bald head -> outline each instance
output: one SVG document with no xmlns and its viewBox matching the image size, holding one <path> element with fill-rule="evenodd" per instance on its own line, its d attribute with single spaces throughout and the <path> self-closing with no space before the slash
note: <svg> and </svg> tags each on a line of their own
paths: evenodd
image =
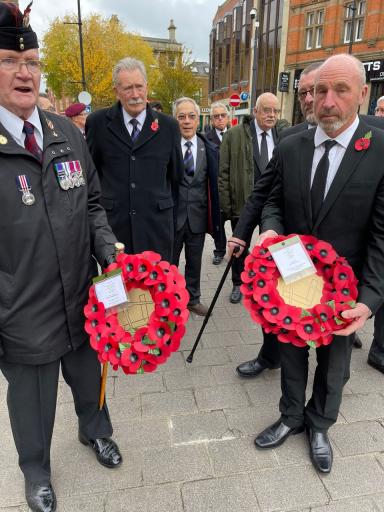
<svg viewBox="0 0 384 512">
<path fill-rule="evenodd" d="M 319 68 L 315 78 L 315 86 L 314 109 L 316 119 L 321 128 L 326 132 L 329 137 L 333 138 L 343 132 L 352 124 L 356 117 L 359 107 L 363 102 L 367 93 L 367 87 L 365 83 L 365 72 L 364 67 L 360 61 L 351 55 L 345 54 L 341 54 L 330 57 Z"/>
<path fill-rule="evenodd" d="M 267 131 L 275 126 L 280 112 L 278 98 L 272 93 L 267 92 L 260 95 L 257 99 L 254 109 L 254 114 L 258 125 L 262 130 Z"/>
</svg>

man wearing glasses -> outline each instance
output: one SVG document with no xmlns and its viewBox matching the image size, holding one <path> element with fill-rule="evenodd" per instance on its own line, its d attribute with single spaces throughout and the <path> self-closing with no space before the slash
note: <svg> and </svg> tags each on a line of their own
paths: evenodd
<svg viewBox="0 0 384 512">
<path fill-rule="evenodd" d="M 110 468 L 119 466 L 122 460 L 118 447 L 111 439 L 112 427 L 107 409 L 99 410 L 98 401 L 100 389 L 100 365 L 84 330 L 83 308 L 87 300 L 91 277 L 97 273 L 92 256 L 102 265 L 109 263 L 113 257 L 116 239 L 107 223 L 106 215 L 99 203 L 100 190 L 98 177 L 84 140 L 79 131 L 63 117 L 36 108 L 41 77 L 41 63 L 39 59 L 37 36 L 30 27 L 27 12 L 23 15 L 13 3 L 0 2 L 0 156 L 1 166 L 0 211 L 0 369 L 7 382 L 7 403 L 12 431 L 19 458 L 19 465 L 24 475 L 26 500 L 30 509 L 35 512 L 50 512 L 56 510 L 56 498 L 51 483 L 50 449 L 55 416 L 59 374 L 60 369 L 73 394 L 78 422 L 79 440 L 92 448 L 101 464 Z"/>
<path fill-rule="evenodd" d="M 377 104 L 375 110 L 375 116 L 380 117 L 384 117 L 384 95 L 377 100 Z"/>
<path fill-rule="evenodd" d="M 220 151 L 219 192 L 221 207 L 225 216 L 231 220 L 232 230 L 235 230 L 241 211 L 259 178 L 263 174 L 272 155 L 277 139 L 277 135 L 275 127 L 280 112 L 278 99 L 273 93 L 265 93 L 258 96 L 254 110 L 254 117 L 246 116 L 241 124 L 230 129 L 223 139 Z M 237 368 L 237 372 L 244 377 L 253 377 L 259 375 L 265 368 L 278 368 L 280 364 L 278 347 L 276 337 L 263 332 L 263 345 L 256 359 L 240 364 Z M 241 273 L 244 268 L 245 251 L 240 258 L 236 258 L 232 266 L 232 276 L 233 288 L 230 297 L 230 303 L 240 303 L 242 296 L 240 291 L 241 279 Z M 249 246 L 251 237 L 245 242 Z"/>
<path fill-rule="evenodd" d="M 205 238 L 207 231 L 216 240 L 220 235 L 220 214 L 217 182 L 218 174 L 218 151 L 216 146 L 207 141 L 205 137 L 197 133 L 200 116 L 200 108 L 192 98 L 182 97 L 174 102 L 173 113 L 179 125 L 181 134 L 181 150 L 184 161 L 184 174 L 180 184 L 178 193 L 177 224 L 177 229 L 174 252 L 174 264 L 178 265 L 181 252 L 184 245 L 185 251 L 185 274 L 186 284 L 190 297 L 188 309 L 199 316 L 206 316 L 208 308 L 200 302 L 200 284 L 201 264 Z"/>
<path fill-rule="evenodd" d="M 206 138 L 211 142 L 220 148 L 223 137 L 229 126 L 229 119 L 227 106 L 224 103 L 216 102 L 211 105 L 211 121 L 213 126 L 206 134 Z M 215 242 L 214 256 L 212 262 L 215 265 L 219 265 L 223 260 L 226 250 L 226 237 L 224 224 L 226 220 L 224 212 L 221 212 L 220 239 Z"/>
</svg>

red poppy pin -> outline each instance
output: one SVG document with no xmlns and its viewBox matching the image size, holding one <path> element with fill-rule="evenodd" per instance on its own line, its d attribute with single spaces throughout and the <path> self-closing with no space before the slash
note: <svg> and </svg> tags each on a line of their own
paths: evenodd
<svg viewBox="0 0 384 512">
<path fill-rule="evenodd" d="M 358 151 L 360 151 L 368 149 L 370 145 L 370 140 L 372 136 L 372 132 L 370 131 L 360 138 L 355 141 L 355 149 Z"/>
<path fill-rule="evenodd" d="M 152 131 L 156 132 L 157 130 L 158 132 L 159 126 L 158 119 L 155 119 L 152 123 L 150 127 Z"/>
</svg>

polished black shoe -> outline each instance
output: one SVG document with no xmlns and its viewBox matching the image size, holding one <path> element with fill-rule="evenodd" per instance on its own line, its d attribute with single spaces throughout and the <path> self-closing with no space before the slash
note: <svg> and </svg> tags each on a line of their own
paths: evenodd
<svg viewBox="0 0 384 512">
<path fill-rule="evenodd" d="M 217 254 L 213 256 L 212 263 L 214 265 L 220 265 L 223 260 L 223 256 L 219 255 L 217 255 Z"/>
<path fill-rule="evenodd" d="M 265 369 L 265 366 L 264 366 L 259 362 L 257 358 L 256 359 L 245 362 L 240 364 L 236 369 L 236 370 L 240 376 L 245 377 L 255 377 L 262 373 Z"/>
<path fill-rule="evenodd" d="M 331 445 L 328 436 L 326 432 L 321 432 L 310 429 L 308 431 L 309 438 L 310 452 L 310 458 L 315 468 L 319 471 L 323 473 L 329 473 L 331 470 L 333 459 L 333 453 Z"/>
<path fill-rule="evenodd" d="M 362 347 L 362 342 L 359 336 L 355 333 L 353 343 L 353 347 L 356 348 L 361 349 Z"/>
<path fill-rule="evenodd" d="M 240 285 L 234 285 L 230 296 L 230 301 L 232 304 L 236 304 L 240 302 L 242 298 L 242 294 L 240 290 Z"/>
<path fill-rule="evenodd" d="M 79 434 L 79 439 L 82 444 L 90 446 L 93 450 L 99 463 L 104 466 L 110 468 L 114 468 L 119 466 L 122 462 L 122 456 L 116 443 L 112 439 L 108 438 L 100 438 L 93 440 L 88 440 Z"/>
<path fill-rule="evenodd" d="M 25 479 L 25 493 L 26 499 L 29 509 L 33 512 L 54 512 L 56 509 L 56 505 L 57 505 L 55 493 L 51 485 L 44 485 L 32 483 Z"/>
<path fill-rule="evenodd" d="M 368 358 L 367 362 L 370 366 L 383 373 L 384 373 L 384 363 L 382 364 L 378 363 L 372 359 Z"/>
<path fill-rule="evenodd" d="M 300 433 L 304 431 L 304 426 L 294 427 L 292 428 L 286 425 L 280 420 L 279 420 L 263 431 L 256 437 L 255 441 L 255 445 L 259 448 L 272 448 L 276 447 L 280 445 L 291 435 L 295 435 Z"/>
</svg>

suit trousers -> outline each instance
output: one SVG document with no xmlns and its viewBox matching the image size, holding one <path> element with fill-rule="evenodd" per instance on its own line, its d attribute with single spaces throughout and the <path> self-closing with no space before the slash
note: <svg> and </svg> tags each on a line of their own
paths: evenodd
<svg viewBox="0 0 384 512">
<path fill-rule="evenodd" d="M 305 406 L 305 394 L 308 376 L 308 362 L 309 348 L 302 348 L 289 344 L 281 344 L 280 350 L 281 358 L 281 380 L 282 396 L 280 400 L 280 409 L 282 421 L 289 427 L 297 427 L 305 424 L 318 431 L 325 431 L 337 421 L 339 409 L 341 403 L 343 387 L 349 379 L 350 373 L 350 364 L 353 336 L 334 336 L 334 340 L 329 345 L 316 348 L 317 365 L 315 373 L 312 394 L 310 399 Z"/>
<path fill-rule="evenodd" d="M 369 360 L 378 365 L 384 369 L 384 304 L 378 310 L 375 315 L 374 322 L 374 336 L 369 353 L 368 358 Z"/>
<path fill-rule="evenodd" d="M 219 256 L 224 257 L 224 256 L 226 252 L 226 245 L 227 243 L 225 229 L 225 222 L 226 220 L 223 212 L 221 210 L 220 229 L 219 238 L 214 240 L 215 245 L 214 254 L 215 256 Z"/>
<path fill-rule="evenodd" d="M 232 267 L 232 281 L 234 286 L 242 285 L 241 278 L 241 274 L 244 269 L 244 262 L 246 257 L 249 253 L 248 249 L 246 249 L 239 258 L 235 258 Z M 232 233 L 234 231 L 239 219 L 238 217 L 234 218 L 231 218 L 231 223 Z M 251 237 L 245 241 L 248 248 L 251 242 Z"/>
<path fill-rule="evenodd" d="M 186 287 L 190 297 L 189 304 L 192 305 L 200 303 L 200 281 L 202 257 L 205 239 L 205 233 L 193 233 L 191 230 L 188 219 L 187 219 L 184 225 L 176 234 L 174 248 L 174 256 L 173 263 L 177 266 L 179 266 L 180 255 L 184 244 L 185 252 L 185 270 L 184 274 L 186 282 Z"/>
<path fill-rule="evenodd" d="M 60 359 L 44 365 L 31 365 L 8 363 L 0 359 L 0 368 L 8 382 L 7 401 L 12 432 L 19 457 L 19 465 L 26 479 L 33 483 L 44 485 L 48 484 L 51 478 L 50 449 L 55 417 L 60 363 L 64 380 L 71 388 L 78 420 L 79 430 L 86 439 L 92 439 L 112 436 L 112 427 L 106 406 L 100 411 L 98 406 L 100 387 L 100 364 L 95 353 L 88 343 L 84 343 L 77 351 L 72 351 L 66 354 Z"/>
</svg>

